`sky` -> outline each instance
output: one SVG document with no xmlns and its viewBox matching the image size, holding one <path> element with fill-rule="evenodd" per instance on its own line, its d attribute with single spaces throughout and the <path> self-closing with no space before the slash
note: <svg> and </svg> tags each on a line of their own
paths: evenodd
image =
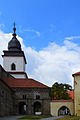
<svg viewBox="0 0 80 120">
<path fill-rule="evenodd" d="M 12 37 L 13 27 L 14 20 L 16 24 L 16 29 L 17 37 L 20 42 L 25 53 L 26 58 L 27 60 L 26 71 L 29 77 L 31 77 L 49 86 L 51 86 L 56 82 L 63 83 L 67 83 L 73 86 L 73 79 L 72 74 L 78 71 L 80 71 L 80 0 L 30 0 L 0 0 L 0 64 L 3 65 L 1 55 L 3 54 L 3 50 L 7 49 L 8 43 Z"/>
</svg>

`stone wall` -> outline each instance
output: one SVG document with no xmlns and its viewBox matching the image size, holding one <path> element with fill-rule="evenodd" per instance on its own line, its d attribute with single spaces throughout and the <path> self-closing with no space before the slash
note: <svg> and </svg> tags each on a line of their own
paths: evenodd
<svg viewBox="0 0 80 120">
<path fill-rule="evenodd" d="M 13 114 L 13 92 L 9 86 L 8 86 L 6 82 L 7 80 L 7 78 L 11 78 L 12 76 L 5 71 L 0 64 L 0 116 L 3 116 Z M 5 82 L 4 83 L 4 81 L 5 81 Z"/>
<path fill-rule="evenodd" d="M 26 104 L 26 114 L 34 114 L 34 103 L 39 102 L 41 105 L 41 114 L 50 114 L 50 96 L 49 95 L 50 89 L 46 88 L 48 89 L 31 88 L 16 88 L 14 89 L 13 87 L 13 91 L 15 91 L 15 99 L 16 97 L 15 101 L 15 105 L 14 105 L 16 109 L 15 108 L 15 113 L 18 114 L 19 114 L 19 103 L 22 102 Z M 41 96 L 39 97 L 41 98 L 36 98 L 36 95 L 38 95 L 38 97 Z"/>
<path fill-rule="evenodd" d="M 5 84 L 4 84 L 2 80 L 0 78 L 0 116 L 10 115 L 13 114 L 13 98 L 11 89 Z"/>
</svg>

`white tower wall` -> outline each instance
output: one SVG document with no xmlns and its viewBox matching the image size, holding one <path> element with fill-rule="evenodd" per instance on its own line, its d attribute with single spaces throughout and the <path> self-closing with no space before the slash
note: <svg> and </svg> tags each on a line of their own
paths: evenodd
<svg viewBox="0 0 80 120">
<path fill-rule="evenodd" d="M 6 71 L 11 72 L 25 72 L 25 64 L 24 57 L 20 56 L 21 57 L 17 56 L 19 57 L 13 56 L 8 57 L 10 56 L 4 56 L 3 59 L 3 66 Z M 11 65 L 13 62 L 16 66 L 16 70 L 11 70 Z"/>
</svg>

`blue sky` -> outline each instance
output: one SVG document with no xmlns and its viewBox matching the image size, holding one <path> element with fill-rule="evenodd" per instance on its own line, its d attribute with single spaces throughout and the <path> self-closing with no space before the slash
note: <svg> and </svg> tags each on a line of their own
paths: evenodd
<svg viewBox="0 0 80 120">
<path fill-rule="evenodd" d="M 36 49 L 37 50 L 39 50 L 45 47 L 51 42 L 55 42 L 62 45 L 65 37 L 74 36 L 79 36 L 80 34 L 80 0 L 59 0 L 5 0 L 0 0 L 0 24 L 3 24 L 1 29 L 5 32 L 7 33 L 12 32 L 12 29 L 14 20 L 15 20 L 17 29 L 17 34 L 21 36 L 23 39 L 26 45 L 26 46 L 30 46 Z M 75 42 L 80 42 L 78 40 Z M 39 33 L 36 33 L 37 32 Z"/>
<path fill-rule="evenodd" d="M 15 20 L 17 30 L 16 33 L 18 34 L 18 38 L 21 43 L 23 49 L 28 63 L 26 67 L 26 71 L 29 77 L 31 77 L 50 86 L 55 82 L 66 83 L 73 85 L 73 81 L 72 74 L 75 72 L 80 71 L 80 0 L 0 0 L 0 62 L 2 65 L 2 61 L 1 54 L 2 56 L 2 51 L 6 49 L 8 43 L 12 36 L 9 34 L 13 32 L 13 23 Z"/>
</svg>

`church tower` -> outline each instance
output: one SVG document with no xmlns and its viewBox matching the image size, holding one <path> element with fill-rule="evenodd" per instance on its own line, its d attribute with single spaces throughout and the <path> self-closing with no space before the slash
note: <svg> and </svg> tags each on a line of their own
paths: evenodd
<svg viewBox="0 0 80 120">
<path fill-rule="evenodd" d="M 2 55 L 3 59 L 3 66 L 6 71 L 10 73 L 13 77 L 18 78 L 27 78 L 27 74 L 25 73 L 26 59 L 24 53 L 21 48 L 21 45 L 16 36 L 17 36 L 16 33 L 15 23 L 14 22 L 13 32 L 12 36 L 13 36 L 11 40 L 9 41 L 8 45 L 8 49 L 6 52 L 5 50 L 3 51 L 4 55 Z"/>
</svg>

